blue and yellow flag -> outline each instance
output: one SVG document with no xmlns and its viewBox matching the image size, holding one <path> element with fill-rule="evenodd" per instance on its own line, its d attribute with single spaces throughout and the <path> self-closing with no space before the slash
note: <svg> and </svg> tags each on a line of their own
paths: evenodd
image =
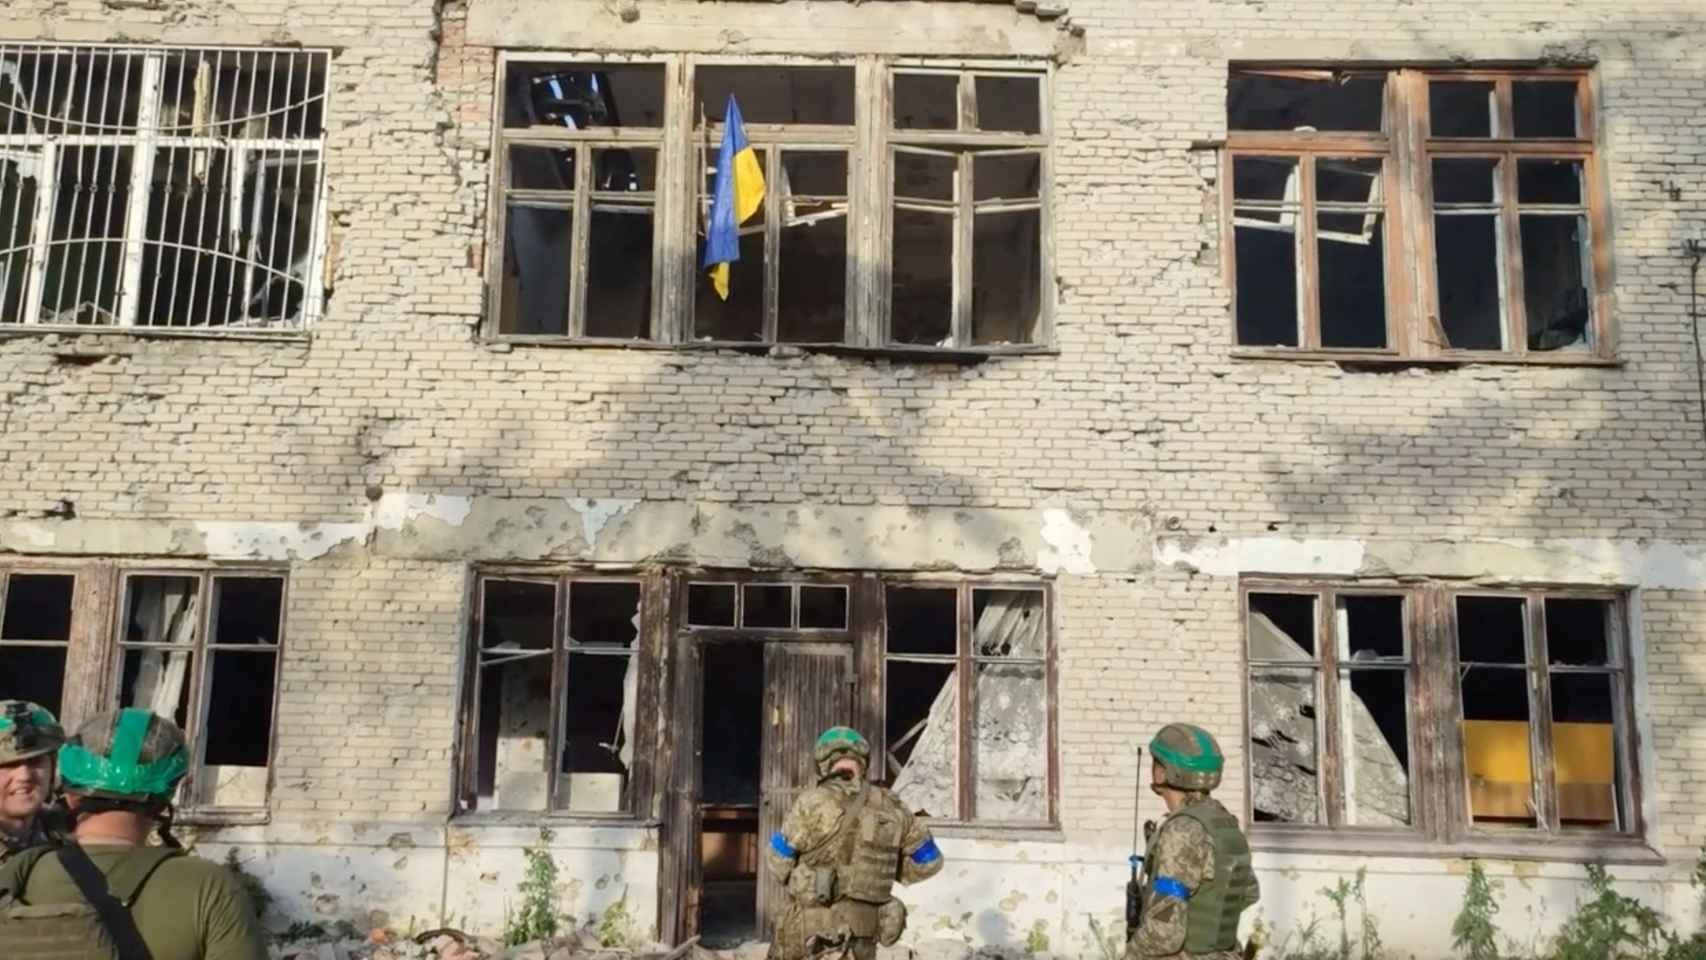
<svg viewBox="0 0 1706 960">
<path fill-rule="evenodd" d="M 724 131 L 719 153 L 702 267 L 708 271 L 719 298 L 726 300 L 729 292 L 730 263 L 740 260 L 739 225 L 752 217 L 761 206 L 765 193 L 765 181 L 757 156 L 747 142 L 738 106 L 732 93 L 727 100 Z"/>
</svg>

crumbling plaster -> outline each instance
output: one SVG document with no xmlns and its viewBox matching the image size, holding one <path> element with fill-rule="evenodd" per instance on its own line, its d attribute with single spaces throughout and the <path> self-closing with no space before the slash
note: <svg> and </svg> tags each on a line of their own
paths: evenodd
<svg viewBox="0 0 1706 960">
<path fill-rule="evenodd" d="M 1082 575 L 1139 571 L 1149 563 L 1149 515 L 1140 511 L 1078 511 L 1061 505 L 1035 509 L 745 505 L 625 499 L 546 498 L 518 499 L 395 492 L 378 495 L 360 520 L 304 523 L 75 518 L 0 520 L 0 552 L 57 555 L 154 556 L 260 561 L 311 561 L 341 548 L 364 547 L 384 556 L 417 560 L 457 560 L 473 562 L 568 561 L 615 564 L 665 561 L 706 565 L 901 570 L 1021 570 Z"/>
<path fill-rule="evenodd" d="M 1163 537 L 1154 542 L 1155 566 L 1220 577 L 1256 574 L 1346 577 L 1430 577 L 1512 583 L 1568 583 L 1669 590 L 1706 590 L 1706 544 L 1667 541 L 1566 539 L 1544 540 L 1366 540 L 1347 538 L 1297 538 L 1281 536 L 1227 537 Z"/>
</svg>

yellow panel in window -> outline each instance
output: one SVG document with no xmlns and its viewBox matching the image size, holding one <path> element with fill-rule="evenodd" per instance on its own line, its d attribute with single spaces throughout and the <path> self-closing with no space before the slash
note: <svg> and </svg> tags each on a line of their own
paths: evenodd
<svg viewBox="0 0 1706 960">
<path fill-rule="evenodd" d="M 1529 725 L 1524 721 L 1465 720 L 1463 726 L 1466 767 L 1470 778 L 1497 782 L 1528 783 L 1532 767 L 1529 746 Z"/>
<path fill-rule="evenodd" d="M 1554 755 L 1557 781 L 1561 784 L 1611 784 L 1615 777 L 1615 757 L 1613 743 L 1613 726 L 1609 724 L 1561 722 L 1553 724 Z"/>
</svg>

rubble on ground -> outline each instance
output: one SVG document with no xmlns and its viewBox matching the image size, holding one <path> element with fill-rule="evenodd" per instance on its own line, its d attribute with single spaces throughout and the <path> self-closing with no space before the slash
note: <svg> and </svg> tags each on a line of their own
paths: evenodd
<svg viewBox="0 0 1706 960">
<path fill-rule="evenodd" d="M 695 938 L 677 947 L 657 943 L 636 948 L 603 945 L 590 930 L 577 931 L 552 939 L 507 947 L 494 938 L 475 936 L 451 929 L 429 931 L 409 938 L 377 929 L 364 938 L 351 928 L 334 933 L 279 940 L 269 950 L 272 960 L 765 960 L 768 944 L 754 941 L 736 947 L 713 949 L 701 946 Z M 1049 960 L 1046 956 L 988 947 L 975 950 L 959 941 L 943 940 L 879 949 L 878 960 L 1003 960 L 1018 956 Z"/>
</svg>

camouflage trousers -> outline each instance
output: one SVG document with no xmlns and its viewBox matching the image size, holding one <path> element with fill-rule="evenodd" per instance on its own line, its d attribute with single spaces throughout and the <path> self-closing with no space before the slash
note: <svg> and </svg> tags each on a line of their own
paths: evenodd
<svg viewBox="0 0 1706 960">
<path fill-rule="evenodd" d="M 869 927 L 874 928 L 876 911 L 874 907 L 841 902 L 834 907 L 808 905 L 793 901 L 787 904 L 777 922 L 767 956 L 768 960 L 875 960 L 877 941 L 874 936 L 859 936 Z"/>
</svg>

